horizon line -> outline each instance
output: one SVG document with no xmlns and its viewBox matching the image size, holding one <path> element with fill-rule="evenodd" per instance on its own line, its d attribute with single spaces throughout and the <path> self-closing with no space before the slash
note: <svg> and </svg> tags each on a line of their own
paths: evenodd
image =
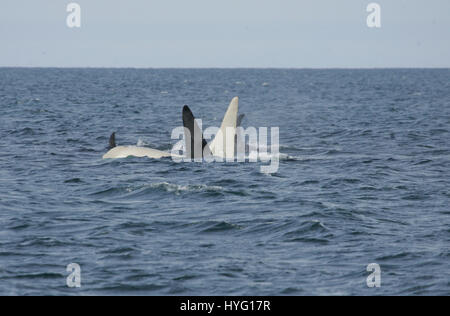
<svg viewBox="0 0 450 316">
<path fill-rule="evenodd" d="M 204 69 L 231 70 L 241 69 L 252 70 L 373 70 L 406 69 L 422 69 L 427 70 L 450 69 L 450 66 L 442 66 L 436 67 L 432 66 L 412 67 L 409 66 L 405 67 L 390 67 L 392 66 L 384 67 L 205 67 L 201 66 L 195 67 L 141 67 L 125 66 L 121 67 L 107 66 L 0 66 L 0 69 L 18 69 L 16 68 L 25 69 L 118 69 L 116 70 L 125 69 L 133 69 L 148 70 L 152 69 L 169 70 L 179 69 L 192 70 Z"/>
</svg>

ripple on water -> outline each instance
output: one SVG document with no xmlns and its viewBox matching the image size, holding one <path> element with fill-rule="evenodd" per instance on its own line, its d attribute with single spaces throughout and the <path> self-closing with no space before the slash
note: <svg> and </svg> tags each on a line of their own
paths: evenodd
<svg viewBox="0 0 450 316">
<path fill-rule="evenodd" d="M 219 193 L 224 189 L 219 186 L 210 186 L 202 184 L 198 185 L 193 184 L 189 185 L 183 185 L 173 184 L 166 182 L 161 182 L 159 183 L 154 183 L 145 185 L 133 186 L 118 186 L 92 193 L 91 196 L 98 198 L 106 198 L 119 199 L 132 200 L 137 198 L 146 197 L 150 198 L 156 194 L 162 192 L 177 195 L 197 193 Z"/>
<path fill-rule="evenodd" d="M 213 222 L 206 222 L 201 224 L 197 227 L 201 229 L 200 233 L 215 233 L 224 232 L 232 230 L 237 230 L 241 229 L 241 226 L 234 224 L 222 221 L 221 222 L 217 222 L 211 221 Z"/>
<path fill-rule="evenodd" d="M 287 232 L 282 235 L 282 240 L 286 242 L 299 242 L 314 243 L 325 244 L 329 242 L 333 238 L 333 234 L 331 232 L 322 222 L 318 221 L 307 221 L 302 223 L 296 228 Z"/>
</svg>

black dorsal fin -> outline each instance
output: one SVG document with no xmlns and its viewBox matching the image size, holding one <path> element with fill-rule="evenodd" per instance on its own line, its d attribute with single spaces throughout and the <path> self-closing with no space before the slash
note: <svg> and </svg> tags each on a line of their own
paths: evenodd
<svg viewBox="0 0 450 316">
<path fill-rule="evenodd" d="M 202 131 L 198 125 L 192 112 L 189 107 L 185 105 L 182 112 L 183 124 L 185 128 L 189 131 L 190 135 L 190 141 L 185 136 L 186 142 L 186 156 L 192 159 L 199 158 L 203 158 L 203 152 L 208 143 L 204 140 Z M 201 147 L 201 153 L 196 152 L 195 148 L 197 148 L 197 152 Z"/>
<path fill-rule="evenodd" d="M 115 136 L 115 132 L 113 132 L 110 137 L 109 140 L 109 149 L 111 149 L 115 147 L 116 147 Z"/>
</svg>

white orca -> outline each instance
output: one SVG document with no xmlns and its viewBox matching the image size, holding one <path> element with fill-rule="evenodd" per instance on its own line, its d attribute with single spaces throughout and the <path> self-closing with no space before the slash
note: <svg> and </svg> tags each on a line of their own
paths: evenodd
<svg viewBox="0 0 450 316">
<path fill-rule="evenodd" d="M 221 127 L 213 141 L 209 145 L 203 138 L 202 132 L 197 123 L 191 111 L 188 106 L 184 105 L 182 114 L 185 131 L 189 131 L 189 137 L 185 136 L 185 140 L 190 139 L 190 141 L 186 141 L 186 157 L 195 158 L 203 158 L 197 152 L 204 154 L 225 157 L 229 155 L 234 155 L 236 139 L 235 132 L 237 123 L 238 101 L 238 97 L 234 97 L 230 104 L 222 122 Z M 109 151 L 103 155 L 103 159 L 113 159 L 126 158 L 131 156 L 136 157 L 145 157 L 157 159 L 168 157 L 173 157 L 182 158 L 182 156 L 159 150 L 145 147 L 133 146 L 116 146 L 115 137 L 115 133 L 112 133 L 109 140 Z M 229 126 L 234 129 L 234 134 L 232 134 L 232 140 L 226 142 L 226 130 Z M 198 146 L 201 150 L 195 150 Z M 219 136 L 221 139 L 217 140 Z"/>
<path fill-rule="evenodd" d="M 239 98 L 235 96 L 232 100 L 228 108 L 223 120 L 220 128 L 217 134 L 214 139 L 209 145 L 212 155 L 219 157 L 229 157 L 233 158 L 234 157 L 236 137 L 236 129 L 238 117 L 238 108 Z M 227 129 L 231 134 L 232 135 L 227 135 Z M 227 136 L 228 136 L 231 137 L 227 143 Z"/>
<path fill-rule="evenodd" d="M 172 157 L 172 154 L 167 152 L 154 149 L 150 148 L 135 146 L 119 146 L 114 148 L 113 148 L 106 153 L 103 157 L 103 159 L 111 159 L 126 158 L 131 156 L 138 157 L 146 157 L 150 158 L 159 159 L 165 157 Z"/>
</svg>

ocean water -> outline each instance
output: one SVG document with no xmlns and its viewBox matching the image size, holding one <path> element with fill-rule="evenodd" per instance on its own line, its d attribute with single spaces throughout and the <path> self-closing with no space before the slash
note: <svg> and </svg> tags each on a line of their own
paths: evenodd
<svg viewBox="0 0 450 316">
<path fill-rule="evenodd" d="M 450 70 L 267 70 L 233 69 L 27 69 L 0 68 L 0 295 L 421 295 L 450 295 Z M 181 125 L 181 107 L 187 103 L 205 127 L 219 125 L 230 100 L 235 96 L 240 96 L 240 112 L 246 114 L 243 126 L 278 126 L 280 130 L 280 150 L 284 155 L 276 174 L 260 173 L 261 163 L 176 163 L 169 159 L 158 160 L 131 158 L 120 160 L 102 160 L 111 132 L 115 131 L 119 145 L 137 144 L 168 151 L 176 141 L 169 139 L 172 129 Z M 380 264 L 381 288 L 369 288 L 366 283 L 369 263 Z M 70 262 L 81 266 L 81 288 L 69 288 L 66 283 Z"/>
</svg>

